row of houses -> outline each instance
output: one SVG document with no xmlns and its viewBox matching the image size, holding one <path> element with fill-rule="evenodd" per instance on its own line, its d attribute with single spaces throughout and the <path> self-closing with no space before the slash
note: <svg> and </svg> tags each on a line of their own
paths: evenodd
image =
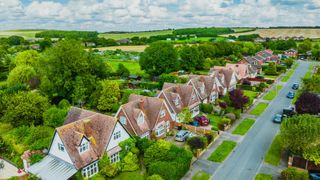
<svg viewBox="0 0 320 180">
<path fill-rule="evenodd" d="M 264 42 L 270 41 L 283 40 L 287 40 L 292 39 L 296 41 L 303 41 L 305 38 L 302 36 L 291 36 L 293 37 L 288 36 L 282 37 L 284 36 L 281 36 L 277 37 L 259 37 L 254 40 L 254 42 L 261 42 L 259 43 Z"/>
<path fill-rule="evenodd" d="M 185 108 L 189 109 L 193 117 L 200 113 L 200 103 L 215 103 L 217 98 L 236 88 L 237 82 L 244 78 L 256 76 L 256 72 L 250 64 L 228 64 L 224 67 L 218 66 L 211 68 L 208 75 L 188 75 L 189 81 L 184 84 L 165 83 L 156 97 L 149 97 L 140 95 L 130 94 L 128 103 L 121 105 L 114 117 L 74 107 L 71 108 L 66 118 L 63 126 L 56 128 L 47 156 L 44 159 L 30 167 L 27 158 L 23 158 L 25 169 L 43 179 L 54 179 L 58 177 L 61 179 L 67 179 L 80 170 L 83 177 L 90 178 L 99 171 L 98 162 L 106 152 L 109 157 L 112 164 L 121 160 L 119 154 L 121 150 L 119 143 L 133 136 L 138 136 L 142 138 L 156 139 L 165 137 L 167 133 L 173 128 L 172 122 L 180 122 L 179 115 Z M 29 157 L 25 155 L 22 157 Z"/>
</svg>

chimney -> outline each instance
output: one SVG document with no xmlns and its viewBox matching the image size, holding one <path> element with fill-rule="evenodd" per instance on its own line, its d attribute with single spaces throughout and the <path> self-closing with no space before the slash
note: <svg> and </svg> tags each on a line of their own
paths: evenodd
<svg viewBox="0 0 320 180">
<path fill-rule="evenodd" d="M 139 104 L 140 109 L 144 112 L 144 100 L 145 99 L 141 98 L 140 97 Z"/>
</svg>

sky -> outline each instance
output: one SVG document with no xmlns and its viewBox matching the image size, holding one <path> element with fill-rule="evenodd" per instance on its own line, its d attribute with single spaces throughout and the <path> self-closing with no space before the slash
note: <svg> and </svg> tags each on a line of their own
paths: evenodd
<svg viewBox="0 0 320 180">
<path fill-rule="evenodd" d="M 19 29 L 52 29 L 75 30 L 92 30 L 101 32 L 116 31 L 136 31 L 191 27 L 258 27 L 281 26 L 315 26 L 320 25 L 320 0 L 0 0 L 0 30 Z"/>
</svg>

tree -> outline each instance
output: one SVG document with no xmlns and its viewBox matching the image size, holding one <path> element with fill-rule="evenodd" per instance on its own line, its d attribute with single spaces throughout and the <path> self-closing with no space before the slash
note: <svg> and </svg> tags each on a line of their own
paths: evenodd
<svg viewBox="0 0 320 180">
<path fill-rule="evenodd" d="M 298 52 L 301 53 L 306 53 L 306 52 L 311 50 L 312 46 L 312 43 L 310 39 L 307 39 L 305 40 L 301 43 L 299 44 L 298 48 Z"/>
<path fill-rule="evenodd" d="M 160 175 L 154 174 L 152 175 L 147 177 L 147 180 L 164 180 Z"/>
<path fill-rule="evenodd" d="M 172 44 L 164 42 L 155 42 L 145 49 L 145 50 L 142 54 L 139 62 L 142 70 L 144 70 L 149 74 L 155 76 L 161 75 L 163 73 L 169 73 L 175 71 L 179 69 L 179 64 L 176 50 L 175 49 Z"/>
<path fill-rule="evenodd" d="M 203 137 L 198 136 L 194 136 L 194 137 L 189 138 L 187 141 L 188 144 L 192 150 L 201 149 L 205 148 L 205 147 L 207 144 L 207 139 Z"/>
<path fill-rule="evenodd" d="M 316 94 L 308 92 L 303 92 L 299 98 L 297 100 L 295 104 L 296 110 L 299 114 L 305 114 L 303 113 L 313 114 L 318 115 L 316 114 L 320 113 L 320 97 Z"/>
<path fill-rule="evenodd" d="M 39 94 L 35 92 L 23 92 L 21 91 L 15 94 L 6 96 L 4 100 L 6 104 L 5 110 L 1 110 L 3 111 L 3 116 L 1 120 L 9 123 L 16 127 L 18 126 L 25 125 L 39 125 L 43 124 L 42 117 L 43 112 L 47 110 L 49 106 L 49 102 L 47 97 L 42 96 Z"/>
<path fill-rule="evenodd" d="M 52 42 L 50 38 L 44 38 L 43 40 L 39 42 L 41 52 L 42 51 L 43 51 L 48 48 L 52 46 Z"/>
<path fill-rule="evenodd" d="M 184 108 L 178 115 L 180 121 L 186 123 L 191 123 L 193 121 L 192 116 L 192 114 L 188 108 Z"/>
<path fill-rule="evenodd" d="M 249 101 L 249 97 L 245 96 L 242 90 L 240 89 L 235 89 L 230 92 L 229 98 L 232 104 L 232 106 L 238 109 L 242 109 L 241 110 L 243 113 L 243 108 Z"/>
<path fill-rule="evenodd" d="M 121 63 L 118 64 L 118 68 L 116 72 L 116 73 L 118 76 L 127 77 L 130 75 L 130 71 Z"/>
<path fill-rule="evenodd" d="M 318 93 L 320 93 L 320 76 L 315 74 L 310 78 L 305 78 L 301 79 L 303 80 L 303 91 Z"/>
<path fill-rule="evenodd" d="M 7 38 L 8 41 L 7 41 L 10 46 L 21 45 L 25 43 L 25 41 L 23 37 L 19 36 L 11 36 Z"/>
<path fill-rule="evenodd" d="M 192 46 L 186 45 L 182 47 L 180 51 L 181 64 L 181 68 L 187 71 L 192 71 L 196 69 L 203 69 L 203 65 L 204 61 L 203 54 L 198 50 L 197 46 Z"/>
<path fill-rule="evenodd" d="M 150 165 L 150 163 L 157 161 L 161 161 L 166 159 L 167 158 L 166 156 L 170 149 L 170 148 L 172 145 L 168 142 L 164 140 L 160 140 L 158 141 L 152 145 L 145 151 L 144 156 L 144 162 L 146 166 Z"/>
<path fill-rule="evenodd" d="M 277 71 L 276 64 L 274 62 L 270 62 L 266 70 L 265 69 L 265 74 L 268 75 L 277 75 L 278 74 Z"/>
<path fill-rule="evenodd" d="M 68 109 L 61 109 L 55 106 L 54 106 L 44 111 L 43 116 L 43 121 L 45 126 L 49 126 L 54 128 L 63 125 L 63 123 L 68 112 Z"/>
<path fill-rule="evenodd" d="M 307 114 L 302 114 L 304 115 L 299 115 L 291 117 L 286 119 L 281 123 L 280 132 L 281 142 L 282 146 L 290 151 L 295 154 L 302 155 L 305 159 L 313 161 L 317 164 L 320 164 L 320 141 L 319 143 L 320 135 L 320 119 L 319 117 Z"/>
<path fill-rule="evenodd" d="M 22 84 L 27 83 L 33 78 L 36 76 L 36 73 L 33 67 L 26 65 L 21 65 L 16 67 L 9 73 L 8 78 L 8 82 L 9 86 L 12 86 L 16 84 L 21 83 Z"/>
<path fill-rule="evenodd" d="M 22 52 L 21 52 L 16 55 L 18 56 L 16 56 L 14 61 L 16 66 L 24 65 L 28 65 L 34 67 L 35 67 L 36 63 L 38 62 L 40 58 L 40 54 L 37 51 L 33 50 L 27 50 Z"/>
<path fill-rule="evenodd" d="M 111 111 L 113 106 L 118 103 L 120 96 L 120 90 L 119 86 L 117 82 L 105 80 L 100 82 L 100 86 L 98 89 L 99 93 L 98 91 L 97 107 L 98 110 L 107 111 Z"/>
<path fill-rule="evenodd" d="M 284 63 L 287 67 L 288 68 L 290 68 L 293 64 L 293 57 L 292 59 L 291 57 L 286 59 L 285 58 Z"/>
<path fill-rule="evenodd" d="M 129 152 L 123 159 L 121 163 L 122 167 L 122 171 L 134 171 L 138 169 L 139 169 L 139 163 L 137 155 L 132 153 L 133 152 Z"/>
<path fill-rule="evenodd" d="M 73 102 L 77 102 L 79 98 L 78 97 L 79 92 L 75 92 L 78 87 L 84 87 L 86 88 L 85 92 L 79 93 L 85 93 L 87 98 L 96 88 L 96 81 L 102 79 L 106 78 L 110 72 L 106 69 L 106 65 L 103 60 L 104 59 L 99 58 L 90 51 L 90 52 L 85 51 L 84 48 L 79 41 L 66 39 L 59 42 L 54 46 L 49 48 L 45 51 L 44 56 L 40 61 L 40 65 L 41 69 L 39 69 L 41 76 L 41 81 L 40 90 L 47 95 L 52 99 L 58 99 L 59 101 L 62 99 L 66 99 Z M 84 98 L 82 101 L 85 102 Z"/>
<path fill-rule="evenodd" d="M 178 81 L 178 77 L 174 75 L 170 74 L 161 74 L 159 77 L 159 81 L 158 79 L 160 90 L 165 82 L 172 83 L 177 83 Z"/>
</svg>

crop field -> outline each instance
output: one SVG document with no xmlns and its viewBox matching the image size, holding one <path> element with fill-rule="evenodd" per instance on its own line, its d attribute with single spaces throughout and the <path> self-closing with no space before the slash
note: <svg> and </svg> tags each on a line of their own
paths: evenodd
<svg viewBox="0 0 320 180">
<path fill-rule="evenodd" d="M 99 35 L 100 37 L 109 38 L 117 40 L 127 38 L 131 38 L 136 36 L 143 37 L 148 37 L 158 35 L 163 35 L 172 34 L 173 31 L 171 30 L 160 30 L 158 31 L 142 32 L 118 33 L 102 33 Z"/>
<path fill-rule="evenodd" d="M 254 31 L 239 33 L 235 33 L 223 35 L 224 36 L 234 35 L 235 36 L 253 34 L 258 34 L 262 37 L 283 37 L 290 36 L 288 37 L 298 36 L 296 37 L 302 36 L 305 38 L 320 38 L 320 28 L 316 29 L 306 28 L 307 29 L 299 28 L 285 28 L 283 29 L 258 29 Z"/>
<path fill-rule="evenodd" d="M 23 38 L 30 39 L 35 38 L 35 34 L 39 32 L 41 32 L 41 30 L 9 30 L 7 31 L 0 31 L 0 37 L 7 37 L 15 35 L 25 37 Z"/>
<path fill-rule="evenodd" d="M 233 30 L 237 33 L 246 32 L 250 31 L 254 31 L 254 29 L 252 28 L 235 28 L 231 29 Z"/>
<path fill-rule="evenodd" d="M 100 51 L 112 50 L 113 51 L 119 49 L 123 51 L 134 52 L 143 52 L 148 45 L 133 45 L 131 46 L 115 46 L 105 47 L 99 48 L 95 48 L 93 49 L 98 49 Z"/>
</svg>

